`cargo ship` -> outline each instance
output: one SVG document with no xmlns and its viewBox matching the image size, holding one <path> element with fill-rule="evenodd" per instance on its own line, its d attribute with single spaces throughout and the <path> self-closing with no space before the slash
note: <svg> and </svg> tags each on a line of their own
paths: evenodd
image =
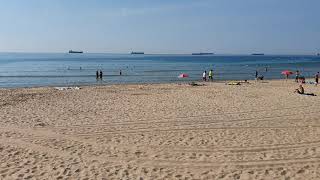
<svg viewBox="0 0 320 180">
<path fill-rule="evenodd" d="M 79 51 L 69 50 L 69 53 L 83 53 L 83 51 Z"/>
<path fill-rule="evenodd" d="M 144 52 L 131 52 L 131 54 L 144 54 Z"/>
<path fill-rule="evenodd" d="M 205 53 L 202 52 L 198 53 L 192 53 L 192 55 L 214 55 L 214 53 Z"/>
<path fill-rule="evenodd" d="M 262 56 L 266 54 L 263 53 L 254 53 L 250 55 L 257 56 Z"/>
</svg>

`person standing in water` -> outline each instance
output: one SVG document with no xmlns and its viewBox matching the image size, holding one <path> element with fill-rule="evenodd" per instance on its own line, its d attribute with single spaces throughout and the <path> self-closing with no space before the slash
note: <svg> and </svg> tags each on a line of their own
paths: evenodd
<svg viewBox="0 0 320 180">
<path fill-rule="evenodd" d="M 100 79 L 102 79 L 103 75 L 103 73 L 101 69 L 100 71 Z"/>
<path fill-rule="evenodd" d="M 209 72 L 209 76 L 208 74 L 209 80 L 213 81 L 213 72 L 212 68 Z"/>
<path fill-rule="evenodd" d="M 96 79 L 100 78 L 99 77 L 99 73 L 97 69 L 96 74 Z"/>
<path fill-rule="evenodd" d="M 120 69 L 119 73 L 120 77 L 122 75 L 122 71 Z"/>
<path fill-rule="evenodd" d="M 255 78 L 257 81 L 258 77 L 258 71 L 256 69 L 255 74 Z"/>
</svg>

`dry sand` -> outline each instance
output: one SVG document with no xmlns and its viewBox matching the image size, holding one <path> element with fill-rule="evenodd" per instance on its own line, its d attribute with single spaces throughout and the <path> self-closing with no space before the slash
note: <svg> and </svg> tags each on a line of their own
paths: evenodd
<svg viewBox="0 0 320 180">
<path fill-rule="evenodd" d="M 79 90 L 71 90 L 59 91 L 52 88 L 41 88 L 0 90 L 0 179 L 287 179 L 320 179 L 320 86 L 305 85 L 306 92 L 312 92 L 319 95 L 315 97 L 295 94 L 293 92 L 297 85 L 291 81 L 277 81 L 255 82 L 238 86 L 229 86 L 222 83 L 207 83 L 203 86 L 194 87 L 184 84 L 128 85 L 117 85 L 101 87 L 84 87 Z"/>
</svg>

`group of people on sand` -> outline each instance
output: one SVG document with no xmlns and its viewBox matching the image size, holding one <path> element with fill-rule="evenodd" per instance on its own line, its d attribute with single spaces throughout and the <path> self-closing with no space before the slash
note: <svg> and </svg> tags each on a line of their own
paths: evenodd
<svg viewBox="0 0 320 180">
<path fill-rule="evenodd" d="M 211 69 L 207 75 L 207 71 L 205 70 L 202 75 L 202 80 L 205 81 L 210 80 L 208 81 L 213 81 L 213 70 Z M 208 78 L 207 80 L 207 76 L 208 74 Z"/>
<path fill-rule="evenodd" d="M 300 75 L 300 71 L 298 69 L 295 73 L 295 82 L 299 83 L 299 82 L 301 83 L 305 83 L 305 78 L 304 77 Z M 315 81 L 314 82 L 316 86 L 319 82 L 319 77 L 320 75 L 318 71 L 314 76 L 314 79 Z"/>
<path fill-rule="evenodd" d="M 297 82 L 305 83 L 305 77 L 300 75 L 300 71 L 298 69 L 295 73 L 295 82 L 296 82 L 299 83 Z M 288 77 L 285 78 L 288 79 Z"/>
</svg>

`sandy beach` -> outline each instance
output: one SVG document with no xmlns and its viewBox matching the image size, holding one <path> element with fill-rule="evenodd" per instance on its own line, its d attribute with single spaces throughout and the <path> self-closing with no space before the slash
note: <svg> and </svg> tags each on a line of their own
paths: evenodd
<svg viewBox="0 0 320 180">
<path fill-rule="evenodd" d="M 0 89 L 0 179 L 271 179 L 320 179 L 320 100 L 320 88 L 310 84 L 304 85 L 306 92 L 314 93 L 318 96 L 299 95 L 292 92 L 299 86 L 291 80 L 274 80 L 238 85 L 226 85 L 222 83 L 200 83 L 204 86 L 191 86 L 187 84 L 117 85 L 90 87 L 83 87 L 79 90 L 57 90 L 51 87 L 39 88 Z"/>
</svg>

